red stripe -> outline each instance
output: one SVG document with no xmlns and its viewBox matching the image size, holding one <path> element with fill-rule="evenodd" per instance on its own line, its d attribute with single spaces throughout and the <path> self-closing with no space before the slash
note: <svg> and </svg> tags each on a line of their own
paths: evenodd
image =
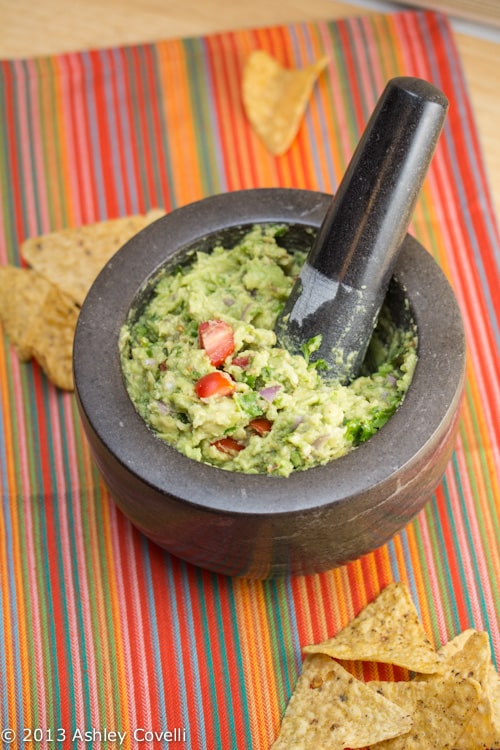
<svg viewBox="0 0 500 750">
<path fill-rule="evenodd" d="M 212 65 L 212 73 L 216 105 L 217 123 L 220 135 L 220 145 L 224 160 L 223 166 L 224 174 L 224 181 L 229 191 L 238 189 L 241 185 L 241 178 L 239 174 L 238 163 L 235 152 L 234 132 L 236 128 L 233 109 L 228 101 L 228 74 L 224 60 L 223 45 L 223 38 L 220 34 L 207 40 L 207 44 Z"/>
<path fill-rule="evenodd" d="M 112 105 L 115 115 L 114 122 L 117 134 L 109 134 L 108 139 L 113 139 L 114 145 L 117 150 L 119 166 L 119 175 L 114 175 L 115 185 L 119 180 L 123 195 L 125 213 L 132 214 L 137 211 L 133 198 L 133 188 L 137 183 L 137 175 L 135 171 L 130 177 L 128 173 L 127 152 L 131 150 L 127 143 L 124 128 L 125 124 L 122 115 L 122 105 L 128 103 L 120 101 L 120 91 L 118 85 L 118 74 L 119 68 L 116 63 L 112 50 L 103 50 L 102 55 L 106 56 L 110 74 L 110 79 L 107 84 L 111 91 L 112 97 Z M 110 207 L 110 217 L 117 216 L 120 212 L 117 199 L 115 205 Z M 122 52 L 118 50 L 118 54 L 122 57 Z M 106 127 L 110 127 L 108 119 Z"/>
<path fill-rule="evenodd" d="M 10 195 L 10 202 L 13 208 L 14 226 L 13 226 L 17 240 L 24 239 L 23 221 L 21 208 L 23 204 L 22 199 L 21 179 L 22 171 L 17 149 L 11 148 L 7 150 L 10 162 L 8 191 Z M 7 143 L 15 144 L 17 131 L 15 98 L 14 93 L 17 89 L 15 88 L 13 79 L 14 75 L 14 69 L 6 62 L 0 62 L 3 70 L 4 91 L 3 100 L 3 118 Z"/>
<path fill-rule="evenodd" d="M 85 206 L 83 218 L 86 223 L 91 223 L 101 218 L 98 214 L 98 200 L 97 181 L 94 175 L 94 168 L 92 160 L 92 145 L 90 139 L 90 124 L 92 116 L 89 109 L 89 98 L 93 97 L 92 89 L 86 87 L 85 82 L 86 71 L 82 59 L 75 56 L 72 60 L 77 76 L 74 89 L 74 104 L 73 108 L 74 116 L 73 126 L 76 132 L 80 134 L 77 158 L 80 162 L 82 173 L 87 172 L 88 176 L 89 189 L 91 197 L 91 205 Z M 83 88 L 84 96 L 80 95 Z M 84 186 L 82 182 L 82 191 Z"/>
<path fill-rule="evenodd" d="M 358 63 L 354 58 L 353 49 L 350 43 L 349 28 L 349 24 L 341 19 L 338 23 L 338 30 L 344 54 L 347 76 L 350 83 L 349 88 L 349 97 L 352 103 L 358 132 L 361 132 L 366 123 L 366 117 L 363 106 L 361 94 L 362 88 L 359 83 L 358 78 Z"/>
</svg>

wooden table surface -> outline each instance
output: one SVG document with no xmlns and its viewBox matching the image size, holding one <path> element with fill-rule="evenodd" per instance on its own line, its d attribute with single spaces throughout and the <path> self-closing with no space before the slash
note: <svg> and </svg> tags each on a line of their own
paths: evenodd
<svg viewBox="0 0 500 750">
<path fill-rule="evenodd" d="M 184 0 L 68 0 L 0 0 L 0 58 L 27 57 L 116 45 L 154 41 L 164 38 L 200 35 L 223 30 L 279 24 L 308 20 L 331 19 L 374 12 L 365 6 L 334 0 Z M 473 105 L 497 216 L 500 216 L 500 86 L 498 76 L 500 68 L 500 43 L 474 35 L 454 32 L 461 56 Z"/>
</svg>

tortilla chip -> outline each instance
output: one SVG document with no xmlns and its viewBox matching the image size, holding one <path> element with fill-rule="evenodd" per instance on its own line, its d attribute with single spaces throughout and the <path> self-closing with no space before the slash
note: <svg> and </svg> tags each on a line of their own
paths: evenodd
<svg viewBox="0 0 500 750">
<path fill-rule="evenodd" d="M 444 654 L 446 658 L 444 676 L 470 677 L 474 679 L 480 684 L 482 691 L 480 700 L 475 710 L 470 717 L 462 733 L 456 741 L 453 750 L 488 750 L 500 747 L 500 680 L 491 662 L 491 653 L 488 635 L 484 632 L 470 629 L 460 634 L 440 649 L 439 653 Z M 433 679 L 428 677 L 418 676 L 420 680 Z"/>
<path fill-rule="evenodd" d="M 328 63 L 328 57 L 322 57 L 303 69 L 287 69 L 282 66 L 264 50 L 255 50 L 249 57 L 243 71 L 242 91 L 243 101 L 247 116 L 253 128 L 273 155 L 281 155 L 289 148 L 296 136 L 314 86 L 317 79 Z"/>
<path fill-rule="evenodd" d="M 445 662 L 443 674 L 459 674 L 464 677 L 471 677 L 477 680 L 481 685 L 485 685 L 489 666 L 491 661 L 491 653 L 488 635 L 485 631 L 470 631 L 469 637 L 464 640 L 462 648 L 455 652 L 450 654 Z M 444 652 L 440 649 L 441 654 Z"/>
<path fill-rule="evenodd" d="M 491 742 L 491 750 L 500 750 L 500 677 L 492 664 L 490 664 L 488 672 L 485 690 L 489 699 L 491 710 L 491 716 L 493 728 L 494 738 Z"/>
<path fill-rule="evenodd" d="M 155 210 L 145 215 L 138 215 L 102 221 L 92 224 L 56 231 L 37 237 L 27 239 L 22 243 L 21 252 L 23 257 L 31 266 L 55 285 L 64 293 L 81 306 L 90 287 L 100 271 L 113 254 L 134 235 L 162 214 L 162 211 Z"/>
<path fill-rule="evenodd" d="M 463 731 L 454 744 L 454 750 L 499 750 L 500 746 L 500 729 L 499 712 L 498 705 L 495 715 L 490 693 L 484 691 L 475 711 L 473 713 Z"/>
<path fill-rule="evenodd" d="M 467 641 L 477 630 L 470 628 L 463 631 L 438 649 L 438 653 L 447 661 L 457 653 L 462 650 Z"/>
<path fill-rule="evenodd" d="M 396 582 L 387 586 L 372 603 L 368 604 L 353 621 L 346 626 L 337 636 L 321 643 L 307 646 L 303 649 L 305 653 L 322 653 L 338 659 L 380 662 L 399 666 L 415 672 L 432 673 L 441 672 L 443 659 L 436 652 L 423 628 L 407 587 L 404 583 Z"/>
<path fill-rule="evenodd" d="M 406 735 L 387 740 L 374 745 L 372 750 L 443 750 L 455 747 L 455 743 L 478 705 L 481 694 L 481 688 L 478 682 L 471 678 L 464 678 L 458 675 L 448 676 L 435 675 L 432 679 L 424 681 L 379 682 L 375 681 L 368 684 L 374 691 L 398 705 L 412 716 L 413 724 L 410 732 Z"/>
<path fill-rule="evenodd" d="M 31 328 L 29 344 L 33 356 L 38 361 L 48 378 L 58 387 L 65 390 L 73 390 L 72 356 L 74 336 L 79 310 L 73 301 L 61 292 L 56 287 L 52 286 L 41 306 L 36 324 Z"/>
<path fill-rule="evenodd" d="M 491 650 L 487 633 L 468 628 L 439 649 L 439 654 L 445 658 L 443 677 L 458 678 L 472 678 L 477 681 L 481 688 L 481 696 L 477 706 L 464 727 L 463 731 L 454 744 L 454 750 L 488 750 L 500 747 L 500 717 L 495 714 L 495 701 L 497 701 L 499 711 L 500 682 L 491 661 Z M 414 680 L 431 682 L 436 677 L 429 675 L 418 675 Z"/>
<path fill-rule="evenodd" d="M 459 675 L 476 679 L 482 686 L 485 682 L 491 657 L 491 653 L 488 636 L 486 632 L 468 629 L 439 649 L 438 654 L 443 658 L 441 675 Z M 417 674 L 414 679 L 418 681 L 431 680 L 434 675 L 424 674 Z"/>
<path fill-rule="evenodd" d="M 279 736 L 273 745 L 272 750 L 341 750 L 346 747 L 357 748 L 408 732 L 412 723 L 407 711 L 402 709 L 355 678 L 336 662 L 323 654 L 315 654 L 305 658 L 302 671 L 284 714 Z"/>
<path fill-rule="evenodd" d="M 40 309 L 52 285 L 41 275 L 30 269 L 21 268 L 10 266 L 1 266 L 0 271 L 0 320 L 9 339 L 21 361 L 27 361 L 32 357 L 31 340 L 31 331 L 37 320 Z"/>
</svg>

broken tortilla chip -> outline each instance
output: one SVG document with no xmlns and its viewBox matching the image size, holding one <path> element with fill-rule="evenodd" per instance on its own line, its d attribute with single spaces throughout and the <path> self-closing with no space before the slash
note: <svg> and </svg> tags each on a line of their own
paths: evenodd
<svg viewBox="0 0 500 750">
<path fill-rule="evenodd" d="M 302 119 L 305 113 L 315 82 L 328 63 L 328 57 L 322 57 L 307 67 L 300 69 L 286 69 L 264 50 L 255 50 L 249 57 L 243 70 L 242 93 L 245 110 L 252 127 L 272 154 L 277 156 L 282 154 L 289 148 L 297 134 Z"/>
<path fill-rule="evenodd" d="M 74 334 L 78 317 L 79 309 L 72 300 L 65 295 L 57 288 L 52 286 L 45 298 L 38 315 L 36 322 L 31 329 L 29 343 L 33 356 L 38 362 L 49 379 L 58 387 L 65 390 L 73 390 L 72 358 Z"/>
<path fill-rule="evenodd" d="M 101 221 L 91 224 L 63 229 L 25 240 L 21 247 L 21 255 L 31 266 L 60 289 L 64 293 L 81 306 L 91 285 L 103 267 L 120 247 L 148 224 L 163 215 L 164 211 L 154 210 L 147 214 L 130 216 Z"/>
<path fill-rule="evenodd" d="M 339 664 L 323 654 L 313 654 L 304 659 L 302 671 L 286 709 L 278 737 L 271 750 L 317 750 L 321 748 L 331 750 L 341 750 L 346 747 L 357 748 L 408 732 L 413 724 L 408 712 L 376 692 L 354 677 Z"/>
<path fill-rule="evenodd" d="M 381 662 L 399 666 L 415 672 L 430 673 L 441 672 L 443 659 L 438 655 L 424 630 L 407 586 L 402 581 L 387 585 L 373 602 L 369 604 L 336 636 L 321 643 L 307 646 L 303 649 L 305 653 L 324 653 L 336 659 Z"/>
<path fill-rule="evenodd" d="M 481 688 L 478 682 L 472 678 L 465 678 L 460 675 L 436 675 L 425 681 L 375 682 L 366 683 L 374 691 L 396 704 L 411 715 L 413 723 L 410 732 L 406 735 L 393 738 L 373 745 L 375 750 L 443 750 L 455 747 L 455 743 L 478 705 L 481 694 Z"/>
<path fill-rule="evenodd" d="M 120 247 L 145 226 L 164 215 L 162 209 L 154 209 L 146 214 L 103 221 L 80 227 L 65 229 L 25 240 L 20 251 L 32 268 L 21 268 L 10 266 L 0 267 L 0 321 L 20 360 L 25 362 L 35 357 L 51 381 L 64 390 L 73 390 L 72 357 L 74 336 L 80 307 L 92 283 L 105 264 Z"/>
<path fill-rule="evenodd" d="M 31 344 L 32 340 L 31 331 L 36 322 L 41 307 L 52 286 L 43 276 L 30 269 L 3 265 L 0 269 L 0 321 L 9 340 L 15 350 L 20 361 L 27 362 L 32 356 Z"/>
</svg>

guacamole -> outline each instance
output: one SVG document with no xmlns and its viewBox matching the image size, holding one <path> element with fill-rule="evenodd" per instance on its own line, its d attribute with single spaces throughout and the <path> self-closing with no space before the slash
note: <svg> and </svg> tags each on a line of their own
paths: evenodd
<svg viewBox="0 0 500 750">
<path fill-rule="evenodd" d="M 415 331 L 396 329 L 386 308 L 382 312 L 367 355 L 365 372 L 347 386 L 328 383 L 321 378 L 321 361 L 312 356 L 321 339 L 311 338 L 299 356 L 277 347 L 274 323 L 289 294 L 305 258 L 305 253 L 281 246 L 287 228 L 279 226 L 255 226 L 234 248 L 214 247 L 211 252 L 196 252 L 188 263 L 160 274 L 150 298 L 140 312 L 132 314 L 120 334 L 121 365 L 128 393 L 137 410 L 157 436 L 191 458 L 228 470 L 283 476 L 334 460 L 368 439 L 388 420 L 405 396 L 417 360 Z"/>
</svg>

